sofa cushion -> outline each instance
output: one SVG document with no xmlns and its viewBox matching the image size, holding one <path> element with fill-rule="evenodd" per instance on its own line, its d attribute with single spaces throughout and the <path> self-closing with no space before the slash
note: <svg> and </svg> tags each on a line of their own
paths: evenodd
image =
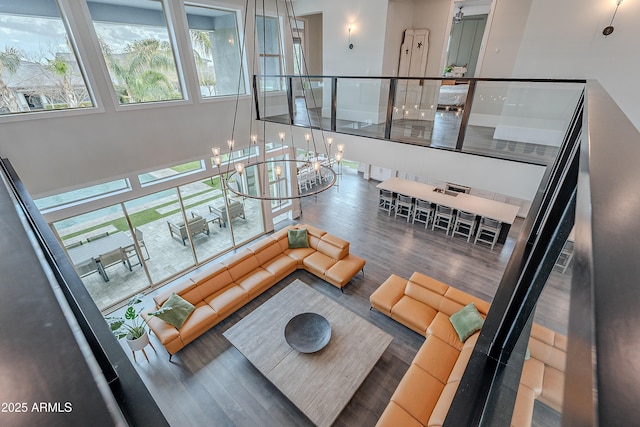
<svg viewBox="0 0 640 427">
<path fill-rule="evenodd" d="M 242 278 L 256 269 L 260 267 L 257 259 L 253 253 L 247 249 L 243 249 L 229 258 L 222 261 L 222 264 L 226 265 L 229 272 L 233 280 L 237 283 L 238 279 Z"/>
<path fill-rule="evenodd" d="M 541 394 L 543 385 L 543 380 L 544 372 L 545 368 L 543 363 L 535 359 L 530 359 L 525 361 L 522 370 L 520 379 L 520 383 L 525 385 L 534 391 L 537 396 Z"/>
<path fill-rule="evenodd" d="M 399 300 L 391 310 L 392 318 L 397 319 L 415 331 L 424 335 L 427 328 L 432 322 L 437 313 L 436 310 L 406 295 Z"/>
<path fill-rule="evenodd" d="M 148 310 L 144 310 L 141 314 L 142 318 L 147 322 L 147 324 L 153 331 L 156 336 L 167 349 L 171 354 L 171 352 L 167 346 L 174 341 L 177 340 L 178 347 L 176 351 L 182 348 L 182 343 L 179 338 L 180 337 L 180 333 L 175 327 L 156 317 L 148 314 Z"/>
<path fill-rule="evenodd" d="M 353 278 L 357 273 L 363 269 L 366 262 L 365 260 L 352 254 L 348 254 L 347 256 L 339 260 L 325 272 L 325 279 L 341 288 Z"/>
<path fill-rule="evenodd" d="M 257 267 L 245 276 L 235 281 L 237 285 L 238 285 L 248 292 L 249 298 L 253 298 L 264 291 L 268 287 L 275 283 L 275 276 L 271 273 L 261 267 Z"/>
<path fill-rule="evenodd" d="M 564 371 L 566 362 L 566 353 L 563 351 L 551 345 L 542 342 L 534 338 L 530 338 L 529 343 L 529 348 L 531 357 L 537 359 L 550 366 L 560 371 Z"/>
<path fill-rule="evenodd" d="M 222 290 L 219 291 L 205 299 L 205 302 L 217 312 L 219 316 L 224 317 L 249 301 L 249 295 L 247 291 L 234 283 L 232 283 Z"/>
<path fill-rule="evenodd" d="M 562 412 L 563 398 L 565 378 L 565 374 L 558 370 L 548 366 L 546 366 L 544 372 L 542 391 L 540 395 L 539 400 L 557 411 Z"/>
<path fill-rule="evenodd" d="M 452 347 L 438 338 L 432 335 L 428 335 L 424 343 L 418 351 L 412 362 L 417 365 L 443 383 L 446 383 L 451 372 L 458 358 L 460 351 Z"/>
<path fill-rule="evenodd" d="M 415 272 L 410 276 L 409 281 L 413 282 L 440 295 L 444 295 L 449 288 L 449 286 L 444 283 L 424 274 L 417 272 Z"/>
<path fill-rule="evenodd" d="M 288 246 L 290 249 L 303 248 L 309 248 L 309 241 L 307 229 L 294 229 L 288 230 Z"/>
<path fill-rule="evenodd" d="M 225 288 L 234 281 L 228 271 L 227 267 L 222 264 L 217 263 L 206 269 L 200 273 L 190 278 L 197 286 L 197 288 L 200 293 L 202 300 L 203 300 Z"/>
<path fill-rule="evenodd" d="M 463 344 L 453 326 L 449 320 L 449 316 L 441 312 L 437 312 L 431 323 L 428 325 L 427 332 L 429 334 L 434 335 L 453 347 L 459 350 L 463 349 Z"/>
<path fill-rule="evenodd" d="M 208 305 L 204 301 L 196 305 L 197 306 L 193 312 L 185 322 L 180 330 L 180 334 L 184 344 L 186 344 L 196 338 L 216 324 L 219 318 L 218 314 Z"/>
<path fill-rule="evenodd" d="M 480 315 L 474 303 L 472 302 L 457 312 L 450 316 L 450 321 L 457 333 L 461 341 L 463 342 L 474 333 L 480 330 L 483 326 L 484 320 Z"/>
<path fill-rule="evenodd" d="M 387 406 L 376 424 L 376 427 L 424 427 L 421 423 L 410 415 L 407 411 L 391 400 Z"/>
<path fill-rule="evenodd" d="M 336 263 L 336 260 L 331 258 L 324 254 L 320 252 L 314 252 L 308 256 L 303 259 L 303 266 L 307 269 L 312 273 L 317 275 L 323 277 L 326 271 Z"/>
<path fill-rule="evenodd" d="M 413 363 L 406 372 L 392 396 L 391 400 L 403 408 L 414 418 L 425 426 L 433 410 L 445 385 L 418 366 Z"/>
<path fill-rule="evenodd" d="M 284 254 L 295 260 L 298 266 L 303 266 L 303 260 L 310 255 L 317 252 L 312 248 L 298 248 L 296 249 L 289 249 L 285 250 Z"/>
<path fill-rule="evenodd" d="M 426 426 L 431 427 L 438 427 L 442 426 L 447 415 L 459 385 L 459 381 L 455 381 L 446 384 L 433 410 Z"/>
<path fill-rule="evenodd" d="M 202 300 L 199 291 L 197 291 L 195 283 L 190 280 L 185 280 L 160 293 L 153 298 L 157 308 L 161 307 L 174 293 L 185 299 L 194 305 Z"/>
<path fill-rule="evenodd" d="M 402 298 L 407 282 L 407 280 L 393 273 L 386 281 L 371 294 L 370 299 L 372 306 L 388 315 L 391 314 L 392 307 Z"/>
<path fill-rule="evenodd" d="M 268 262 L 262 265 L 263 268 L 275 276 L 277 282 L 284 277 L 296 270 L 297 266 L 297 261 L 283 254 L 281 254 Z"/>
<path fill-rule="evenodd" d="M 527 427 L 531 426 L 531 422 L 533 415 L 535 395 L 533 391 L 525 386 L 521 385 L 519 386 L 514 407 L 511 422 L 511 427 Z"/>
<path fill-rule="evenodd" d="M 325 234 L 320 240 L 317 247 L 317 250 L 334 259 L 339 260 L 343 258 L 349 254 L 349 243 L 330 234 Z"/>
<path fill-rule="evenodd" d="M 321 230 L 315 227 L 308 225 L 300 225 L 299 228 L 306 228 L 308 233 L 309 239 L 309 247 L 317 250 L 320 240 L 326 233 L 326 231 Z"/>
<path fill-rule="evenodd" d="M 260 265 L 263 265 L 267 263 L 278 256 L 282 255 L 283 251 L 278 242 L 278 241 L 270 237 L 267 237 L 255 243 L 248 247 L 249 250 L 254 253 Z"/>
<path fill-rule="evenodd" d="M 473 302 L 480 313 L 486 315 L 488 312 L 490 305 L 489 303 L 458 289 L 451 287 L 449 287 L 445 294 L 446 299 L 449 300 L 449 304 L 445 304 L 445 299 L 442 304 L 439 310 L 450 316 L 465 306 L 472 302 Z"/>
<path fill-rule="evenodd" d="M 158 310 L 148 313 L 150 316 L 154 316 L 172 325 L 177 329 L 181 328 L 186 320 L 195 309 L 195 306 L 174 293 Z"/>
<path fill-rule="evenodd" d="M 444 297 L 440 294 L 420 285 L 417 283 L 409 280 L 404 291 L 406 295 L 437 310 L 440 306 L 441 302 Z"/>
</svg>

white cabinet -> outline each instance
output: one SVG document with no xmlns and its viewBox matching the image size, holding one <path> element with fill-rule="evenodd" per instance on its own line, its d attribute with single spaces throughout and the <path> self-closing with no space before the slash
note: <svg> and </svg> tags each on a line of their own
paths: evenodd
<svg viewBox="0 0 640 427">
<path fill-rule="evenodd" d="M 371 167 L 370 178 L 379 181 L 384 181 L 394 176 L 394 170 L 386 168 L 376 166 L 372 165 Z"/>
</svg>

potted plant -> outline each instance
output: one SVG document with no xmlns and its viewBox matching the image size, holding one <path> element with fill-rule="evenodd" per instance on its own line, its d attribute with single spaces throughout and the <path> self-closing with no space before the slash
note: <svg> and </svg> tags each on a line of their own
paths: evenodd
<svg viewBox="0 0 640 427">
<path fill-rule="evenodd" d="M 128 344 L 132 351 L 142 350 L 149 342 L 149 338 L 146 329 L 146 322 L 140 315 L 143 309 L 136 310 L 135 306 L 142 302 L 142 294 L 138 294 L 131 298 L 127 303 L 127 307 L 123 316 L 110 316 L 105 318 L 111 330 L 118 339 L 126 338 Z"/>
</svg>

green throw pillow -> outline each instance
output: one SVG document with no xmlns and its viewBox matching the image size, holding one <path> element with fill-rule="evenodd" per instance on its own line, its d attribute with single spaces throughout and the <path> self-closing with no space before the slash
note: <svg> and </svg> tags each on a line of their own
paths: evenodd
<svg viewBox="0 0 640 427">
<path fill-rule="evenodd" d="M 484 321 L 473 302 L 472 302 L 455 313 L 450 316 L 450 321 L 462 342 L 466 341 L 470 336 L 481 329 Z"/>
<path fill-rule="evenodd" d="M 150 315 L 155 316 L 172 325 L 178 329 L 180 329 L 191 313 L 195 310 L 195 306 L 174 293 L 169 298 L 158 311 L 147 313 Z"/>
<path fill-rule="evenodd" d="M 299 248 L 308 248 L 309 246 L 308 238 L 307 229 L 289 229 L 288 232 L 288 240 L 290 249 Z"/>
</svg>

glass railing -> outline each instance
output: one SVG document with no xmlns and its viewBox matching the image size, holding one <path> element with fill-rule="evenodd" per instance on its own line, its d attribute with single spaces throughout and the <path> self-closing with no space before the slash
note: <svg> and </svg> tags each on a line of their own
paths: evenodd
<svg viewBox="0 0 640 427">
<path fill-rule="evenodd" d="M 257 117 L 267 121 L 318 128 L 323 130 L 493 157 L 543 165 L 553 164 L 585 85 L 584 80 L 558 80 L 403 78 L 314 76 L 285 76 L 287 91 L 262 91 L 258 84 L 262 76 L 254 76 L 254 86 L 257 96 Z"/>
</svg>

